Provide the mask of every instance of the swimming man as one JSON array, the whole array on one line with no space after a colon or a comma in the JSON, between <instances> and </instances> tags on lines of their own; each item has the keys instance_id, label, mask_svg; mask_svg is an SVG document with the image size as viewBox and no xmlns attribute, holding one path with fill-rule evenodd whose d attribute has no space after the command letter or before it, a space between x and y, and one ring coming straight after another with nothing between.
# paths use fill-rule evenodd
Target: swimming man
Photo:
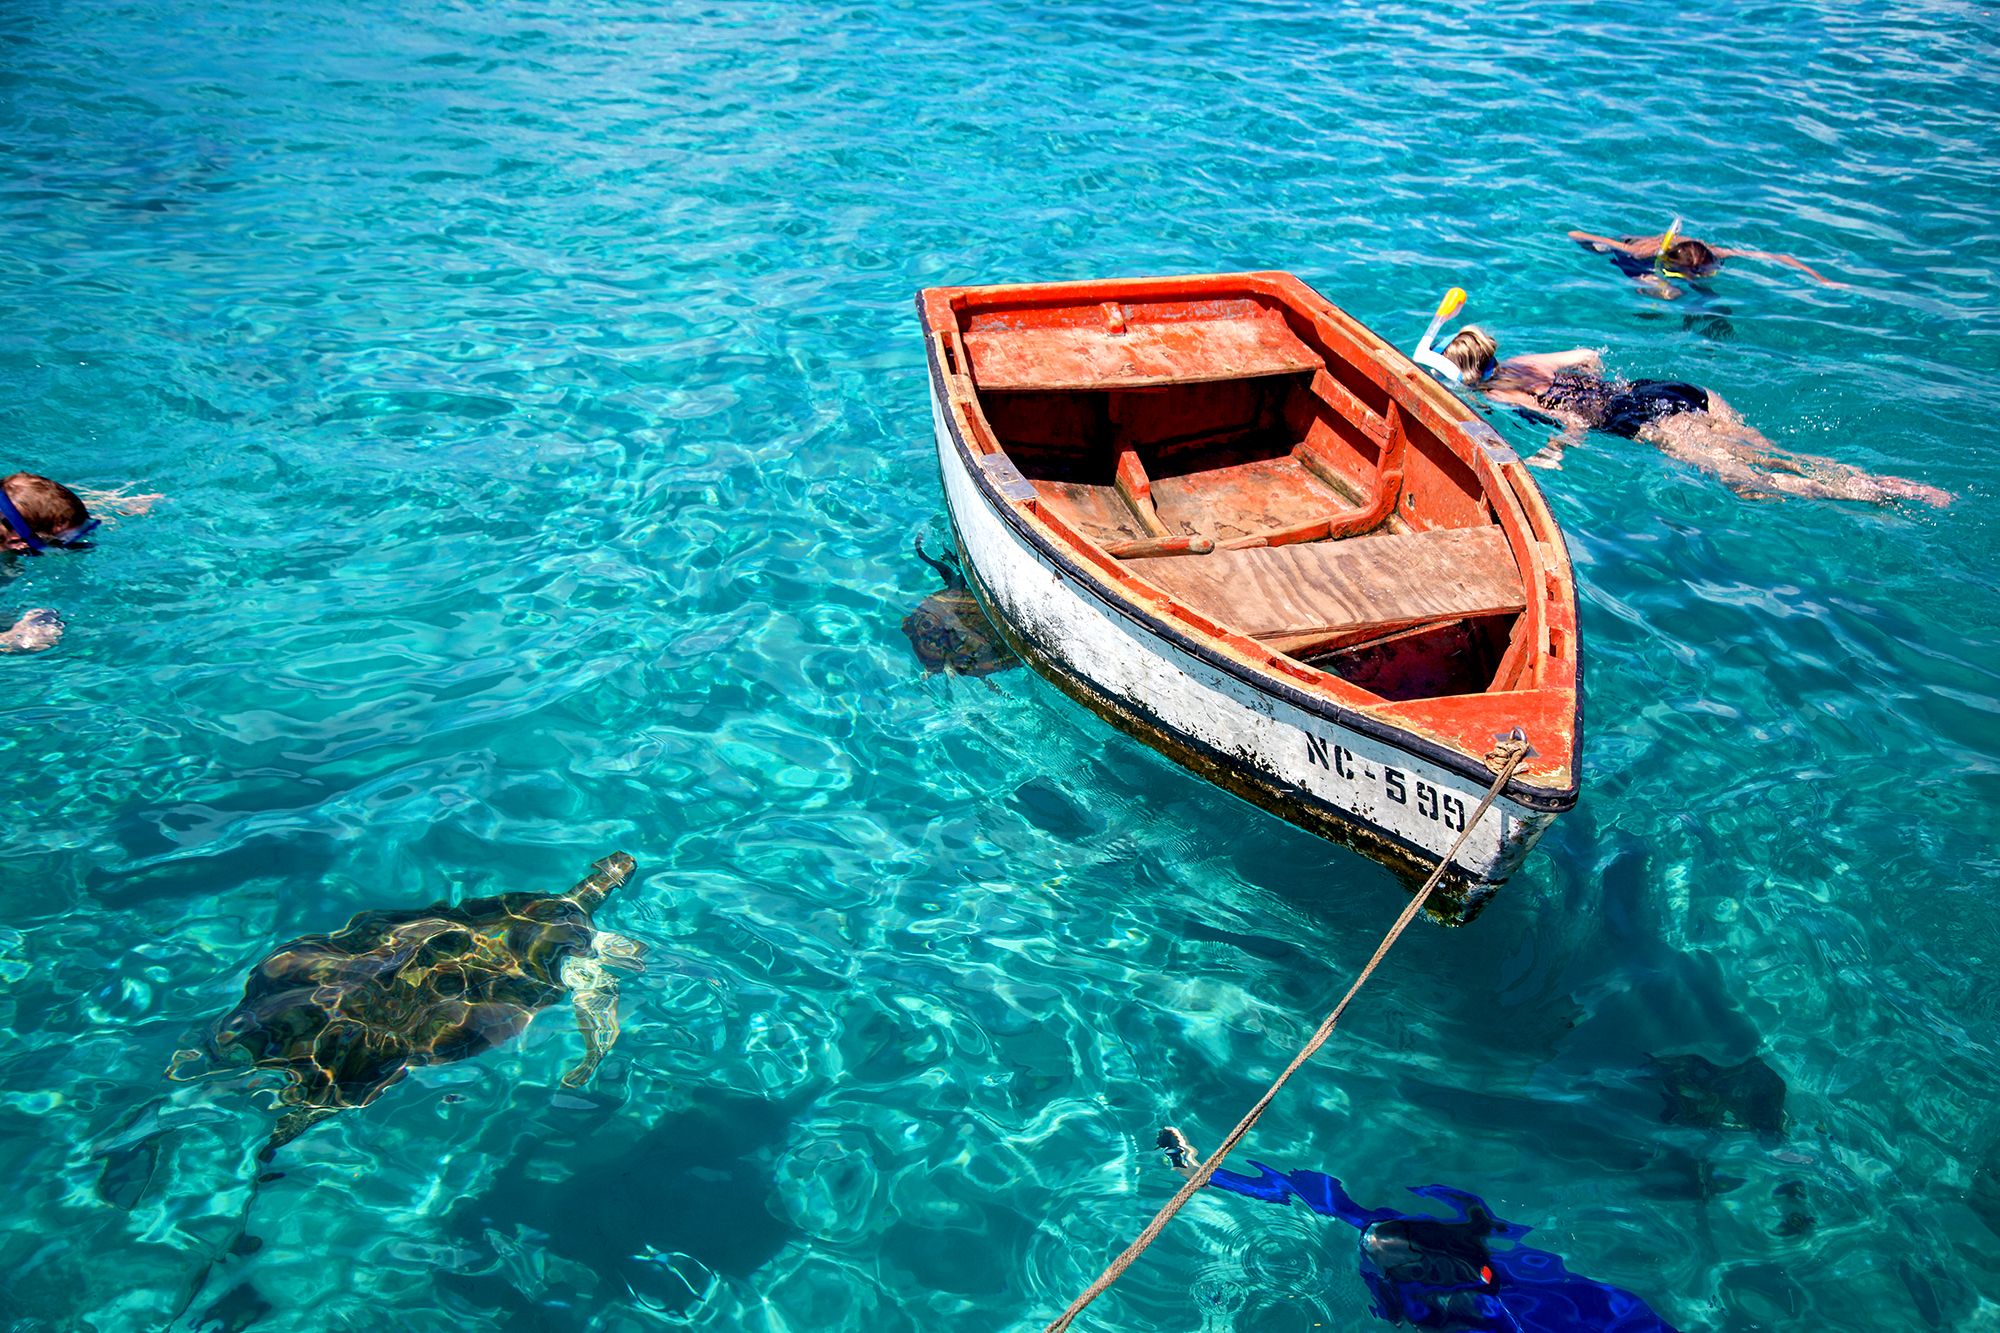
<instances>
[{"instance_id":1,"label":"swimming man","mask_svg":"<svg viewBox=\"0 0 2000 1333\"><path fill-rule=\"evenodd\" d=\"M1446 1205L1454 1215L1448 1218L1360 1207L1333 1177L1309 1170L1283 1174L1253 1161L1256 1177L1220 1169L1211 1176L1210 1187L1282 1205L1295 1198L1319 1215L1335 1218L1359 1229L1360 1270L1374 1300L1373 1313L1388 1322L1462 1333L1677 1333L1638 1297L1626 1290L1568 1272L1560 1256L1519 1243L1531 1228L1497 1219L1478 1197L1441 1185L1413 1187L1410 1192ZM1201 1162L1184 1135L1169 1126L1160 1132L1158 1146L1166 1152L1168 1165L1190 1176Z\"/></svg>"},{"instance_id":2,"label":"swimming man","mask_svg":"<svg viewBox=\"0 0 2000 1333\"><path fill-rule=\"evenodd\" d=\"M1606 237L1578 230L1568 231L1569 238L1590 249L1607 254L1620 271L1636 280L1641 289L1664 299L1677 299L1683 292L1672 280L1690 281L1705 278L1718 271L1725 260L1735 258L1763 260L1780 263L1806 273L1824 285L1838 285L1791 255L1714 246L1680 233L1678 217L1665 233L1646 236Z\"/></svg>"}]
</instances>

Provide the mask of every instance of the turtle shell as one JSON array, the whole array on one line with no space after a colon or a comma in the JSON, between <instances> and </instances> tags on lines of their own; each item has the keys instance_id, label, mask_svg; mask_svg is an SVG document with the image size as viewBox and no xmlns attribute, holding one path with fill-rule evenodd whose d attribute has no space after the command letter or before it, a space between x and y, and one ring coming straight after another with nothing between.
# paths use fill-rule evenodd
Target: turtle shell
<instances>
[{"instance_id":1,"label":"turtle shell","mask_svg":"<svg viewBox=\"0 0 2000 1333\"><path fill-rule=\"evenodd\" d=\"M274 1137L273 1148L321 1114L367 1104L414 1066L455 1061L480 1053L519 1035L537 1011L563 996L562 963L589 948L595 931L589 913L569 898L510 894L400 913L362 912L333 934L304 936L279 947L252 969L240 1004L217 1023L210 1041L215 1056L287 1073L280 1101L308 1113Z\"/></svg>"},{"instance_id":2,"label":"turtle shell","mask_svg":"<svg viewBox=\"0 0 2000 1333\"><path fill-rule=\"evenodd\" d=\"M928 671L944 670L967 676L984 676L1017 664L1017 658L983 612L974 594L963 588L949 588L925 598L902 622L902 628L919 660Z\"/></svg>"}]
</instances>

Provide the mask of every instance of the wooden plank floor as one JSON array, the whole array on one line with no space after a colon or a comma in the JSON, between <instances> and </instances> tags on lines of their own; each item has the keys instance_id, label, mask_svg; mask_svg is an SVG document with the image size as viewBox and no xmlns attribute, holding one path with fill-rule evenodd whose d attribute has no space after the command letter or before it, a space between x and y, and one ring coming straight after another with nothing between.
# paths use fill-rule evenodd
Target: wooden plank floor
<instances>
[{"instance_id":1,"label":"wooden plank floor","mask_svg":"<svg viewBox=\"0 0 2000 1333\"><path fill-rule=\"evenodd\" d=\"M1042 479L1036 478L1032 483L1040 497L1072 526L1102 545L1142 538L1149 535L1128 504L1112 485Z\"/></svg>"},{"instance_id":2,"label":"wooden plank floor","mask_svg":"<svg viewBox=\"0 0 2000 1333\"><path fill-rule=\"evenodd\" d=\"M1498 527L1487 526L1239 550L1218 550L1208 555L1133 559L1125 563L1132 572L1211 619L1259 639L1342 634L1442 619L1519 612L1525 608L1525 591L1505 536Z\"/></svg>"},{"instance_id":3,"label":"wooden plank floor","mask_svg":"<svg viewBox=\"0 0 2000 1333\"><path fill-rule=\"evenodd\" d=\"M1314 520L1325 520L1355 512L1355 507L1304 468L1295 458L1289 455L1210 468L1181 475L1154 475L1151 493L1161 519L1171 532L1204 535L1220 540L1253 535Z\"/></svg>"}]
</instances>

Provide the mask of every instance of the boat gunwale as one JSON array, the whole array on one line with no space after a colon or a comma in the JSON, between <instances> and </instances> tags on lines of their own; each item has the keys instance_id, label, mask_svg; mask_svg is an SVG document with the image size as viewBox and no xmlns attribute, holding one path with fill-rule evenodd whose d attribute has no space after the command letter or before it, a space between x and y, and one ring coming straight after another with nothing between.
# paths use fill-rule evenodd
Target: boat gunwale
<instances>
[{"instance_id":1,"label":"boat gunwale","mask_svg":"<svg viewBox=\"0 0 2000 1333\"><path fill-rule=\"evenodd\" d=\"M985 502L1054 566L1072 586L1085 590L1096 602L1201 661L1304 712L1397 747L1463 777L1490 782L1491 772L1479 759L1455 747L1341 701L1325 688L1307 689L1257 661L1229 640L1241 637L1218 625L1206 633L1195 633L1159 615L1078 558L1089 548L1080 538L1075 550L1050 538L1068 525L1049 522L1053 515L1026 513L1002 492L975 452L950 406L953 401L940 352L942 329L932 328L928 297L1024 290L1010 287L952 287L924 289L915 296L924 338L929 387L964 470ZM1438 419L1424 422L1437 433L1456 430L1468 436L1474 459L1485 462L1493 475L1480 477L1497 512L1516 507L1527 543L1508 532L1510 544L1529 564L1541 587L1541 604L1566 599L1570 610L1570 633L1574 643L1574 580L1562 579L1551 595L1536 544L1552 546L1565 568L1570 562L1562 533L1542 505L1535 515L1493 454L1502 451L1508 460L1514 455L1482 421L1443 421L1434 401L1424 403ZM1566 785L1517 776L1506 785L1505 796L1530 809L1558 813L1574 808L1578 795L1580 774L1573 746L1582 728L1582 662L1579 654L1564 659L1572 672L1570 684L1544 685L1521 691L1491 691L1470 698L1498 698L1510 694L1570 694L1572 746L1564 769ZM1281 282L1295 286L1344 325L1341 332L1364 349L1393 348L1290 274L1264 273L1201 276L1209 280ZM1121 288L1133 294L1195 279L1127 279L1114 281L1032 285L1031 291L1058 292L1064 287L1095 292ZM1446 392L1410 363L1410 375L1396 377L1440 396ZM1206 617L1167 598L1183 617L1213 625ZM1337 683L1338 678L1297 663L1298 669ZM1527 494L1540 499L1529 478ZM1123 577L1138 584L1143 582L1127 572ZM1552 541L1534 530L1544 526ZM1453 408L1464 407L1451 396Z\"/></svg>"}]
</instances>

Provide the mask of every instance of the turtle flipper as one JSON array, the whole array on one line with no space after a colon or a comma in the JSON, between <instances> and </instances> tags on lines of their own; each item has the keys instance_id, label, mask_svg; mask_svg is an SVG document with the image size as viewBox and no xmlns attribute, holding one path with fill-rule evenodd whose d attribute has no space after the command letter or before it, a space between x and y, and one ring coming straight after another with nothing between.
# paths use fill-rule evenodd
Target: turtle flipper
<instances>
[{"instance_id":1,"label":"turtle flipper","mask_svg":"<svg viewBox=\"0 0 2000 1333\"><path fill-rule=\"evenodd\" d=\"M647 946L639 941L599 928L594 934L589 951L608 967L625 971L642 972L646 970Z\"/></svg>"},{"instance_id":2,"label":"turtle flipper","mask_svg":"<svg viewBox=\"0 0 2000 1333\"><path fill-rule=\"evenodd\" d=\"M615 852L593 864L591 874L573 886L565 896L579 903L586 911L593 910L614 889L624 884L636 868L634 858L622 852Z\"/></svg>"},{"instance_id":3,"label":"turtle flipper","mask_svg":"<svg viewBox=\"0 0 2000 1333\"><path fill-rule=\"evenodd\" d=\"M335 1108L319 1106L299 1106L288 1110L278 1121L265 1145L256 1156L260 1162L270 1162L279 1149L298 1137L315 1123L335 1113Z\"/></svg>"},{"instance_id":4,"label":"turtle flipper","mask_svg":"<svg viewBox=\"0 0 2000 1333\"><path fill-rule=\"evenodd\" d=\"M953 557L948 549L945 560L933 559L924 548L921 531L914 537L913 544L915 552L919 559L936 571L943 580L947 589L964 589L966 585L962 574L952 563Z\"/></svg>"},{"instance_id":5,"label":"turtle flipper","mask_svg":"<svg viewBox=\"0 0 2000 1333\"><path fill-rule=\"evenodd\" d=\"M586 1044L586 1052L582 1060L562 1077L563 1086L574 1088L586 1084L620 1032L617 1009L618 989L615 974L593 953L570 958L563 965L561 977L563 984L570 989L579 1030Z\"/></svg>"}]
</instances>

